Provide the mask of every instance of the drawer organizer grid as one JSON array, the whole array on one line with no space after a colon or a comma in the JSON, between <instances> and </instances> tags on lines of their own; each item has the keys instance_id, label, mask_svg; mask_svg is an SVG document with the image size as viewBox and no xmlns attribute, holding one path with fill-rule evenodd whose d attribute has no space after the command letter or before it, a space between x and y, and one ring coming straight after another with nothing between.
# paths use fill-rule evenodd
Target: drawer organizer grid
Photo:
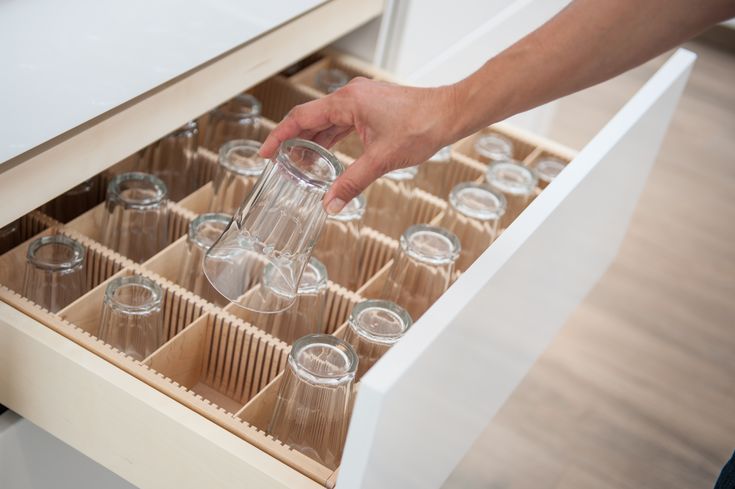
<instances>
[{"instance_id":1,"label":"drawer organizer grid","mask_svg":"<svg viewBox=\"0 0 735 489\"><path fill-rule=\"evenodd\" d=\"M40 209L20 218L19 237L24 242L0 257L0 299L211 420L255 446L327 487L334 487L337 473L264 433L275 402L279 376L285 367L290 346L244 319L248 316L232 304L222 307L208 302L177 284L178 268L186 251L186 233L190 222L199 214L208 210L218 155L201 147L194 177L198 188L182 200L169 203L169 245L144 263L137 263L100 244L104 190L112 175L135 169L136 159L133 155L93 178L99 191L92 208L67 223L60 223ZM163 302L165 341L149 358L137 361L97 339L104 290L110 279L122 275L143 275L157 282L164 292ZM36 237L58 233L77 240L86 248L87 293L55 315L21 296L25 255L29 242ZM365 298L378 298L397 247L397 237L382 234L380 221L367 214L362 233L359 285L354 291L330 281L324 321L327 333L342 336L351 308ZM328 52L289 77L278 75L249 90L262 101L265 118L258 138L262 140L280 119L295 105L324 96L312 86L316 71L323 66L338 66L349 74L384 79L390 78L359 61L334 52ZM409 198L391 194L391 188L379 180L368 191L368 206L387 205L397 209L411 209L404 217L404 228L416 223L438 223L447 205L446 201L419 188ZM472 135L453 146L448 178L450 187L459 182L483 180L486 165L475 159ZM543 155L552 155L569 162L571 155L555 147L503 128L491 128L514 141L515 157L528 165ZM360 155L361 144L355 136L334 148L338 156L347 165ZM205 116L200 119L200 136L206 127Z\"/></svg>"}]
</instances>

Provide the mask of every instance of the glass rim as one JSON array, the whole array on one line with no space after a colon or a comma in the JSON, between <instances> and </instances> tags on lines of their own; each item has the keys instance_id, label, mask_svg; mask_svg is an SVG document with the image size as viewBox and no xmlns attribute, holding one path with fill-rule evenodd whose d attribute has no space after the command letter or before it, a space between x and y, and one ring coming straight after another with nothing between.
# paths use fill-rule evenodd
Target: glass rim
<instances>
[{"instance_id":1,"label":"glass rim","mask_svg":"<svg viewBox=\"0 0 735 489\"><path fill-rule=\"evenodd\" d=\"M367 199L364 194L359 194L358 196L349 201L339 213L334 215L327 215L329 220L344 222L356 221L362 219L366 211Z\"/></svg>"},{"instance_id":2,"label":"glass rim","mask_svg":"<svg viewBox=\"0 0 735 489\"><path fill-rule=\"evenodd\" d=\"M77 241L64 235L58 234L57 235L45 236L36 239L31 242L28 248L26 256L28 261L36 268L52 271L63 271L72 270L83 265L86 257L84 247ZM36 255L41 248L50 245L55 245L69 248L72 252L72 257L68 260L57 262L51 262L41 259Z\"/></svg>"},{"instance_id":3,"label":"glass rim","mask_svg":"<svg viewBox=\"0 0 735 489\"><path fill-rule=\"evenodd\" d=\"M248 176L259 176L266 167L268 160L259 156L259 152L262 145L260 141L248 139L234 139L226 142L221 146L218 153L218 164L227 170L239 175ZM257 166L249 167L245 167L231 164L228 157L229 154L233 149L242 147L254 151L254 155L263 163Z\"/></svg>"},{"instance_id":4,"label":"glass rim","mask_svg":"<svg viewBox=\"0 0 735 489\"><path fill-rule=\"evenodd\" d=\"M328 274L325 265L315 257L311 256L302 274L302 277L297 289L297 294L300 295L313 294L318 293L324 290L328 287ZM309 268L311 268L315 271L316 279L313 284L310 285L302 283L304 275Z\"/></svg>"},{"instance_id":5,"label":"glass rim","mask_svg":"<svg viewBox=\"0 0 735 489\"><path fill-rule=\"evenodd\" d=\"M532 167L539 180L549 183L557 177L562 170L566 167L567 163L563 160L555 156L547 155L538 159L532 163ZM543 166L552 168L552 172L545 171L539 167Z\"/></svg>"},{"instance_id":6,"label":"glass rim","mask_svg":"<svg viewBox=\"0 0 735 489\"><path fill-rule=\"evenodd\" d=\"M303 336L294 341L288 356L288 361L294 373L301 379L313 384L326 385L340 385L354 380L358 368L359 358L353 347L346 341L333 335L321 334L311 334ZM315 347L325 347L336 352L344 360L345 364L342 372L331 374L316 372L299 363L297 356L307 349Z\"/></svg>"},{"instance_id":7,"label":"glass rim","mask_svg":"<svg viewBox=\"0 0 735 489\"><path fill-rule=\"evenodd\" d=\"M349 81L349 75L343 70L337 67L326 67L319 70L316 75L316 82L318 87L323 87L330 93L346 85ZM326 76L334 77L336 81L328 81Z\"/></svg>"},{"instance_id":8,"label":"glass rim","mask_svg":"<svg viewBox=\"0 0 735 489\"><path fill-rule=\"evenodd\" d=\"M320 190L326 191L329 187L344 171L344 165L338 160L336 156L320 145L314 142L298 138L285 140L280 146L276 160L281 163L290 173L301 181ZM286 155L288 151L296 148L303 148L316 153L327 162L333 174L333 178L329 179L322 179L310 174L294 165Z\"/></svg>"},{"instance_id":9,"label":"glass rim","mask_svg":"<svg viewBox=\"0 0 735 489\"><path fill-rule=\"evenodd\" d=\"M198 133L198 123L194 120L190 120L167 135L166 137L178 137L184 135L188 136L190 135L194 135Z\"/></svg>"},{"instance_id":10,"label":"glass rim","mask_svg":"<svg viewBox=\"0 0 735 489\"><path fill-rule=\"evenodd\" d=\"M438 164L447 164L451 163L452 159L452 146L448 145L441 148L433 155L426 161L427 163Z\"/></svg>"},{"instance_id":11,"label":"glass rim","mask_svg":"<svg viewBox=\"0 0 735 489\"><path fill-rule=\"evenodd\" d=\"M198 216L192 220L189 226L187 237L188 241L204 251L208 250L214 243L208 245L199 238L199 228L203 223L212 222L221 223L224 225L222 232L226 229L233 217L224 213L205 213Z\"/></svg>"},{"instance_id":12,"label":"glass rim","mask_svg":"<svg viewBox=\"0 0 735 489\"><path fill-rule=\"evenodd\" d=\"M435 265L451 264L455 262L459 256L461 251L461 245L457 236L450 231L444 228L427 224L415 224L406 229L399 239L400 246L404 253L410 257L420 262ZM433 234L446 242L448 246L447 253L443 256L429 256L417 250L411 246L411 238L420 233Z\"/></svg>"},{"instance_id":13,"label":"glass rim","mask_svg":"<svg viewBox=\"0 0 735 489\"><path fill-rule=\"evenodd\" d=\"M168 190L164 182L159 178L154 175L142 172L128 172L115 176L109 183L107 189L107 199L108 201L122 204L125 208L134 209L148 209L160 206L166 201L168 194ZM150 186L155 192L155 196L137 201L132 201L121 196L121 185L129 181L135 181L144 182Z\"/></svg>"},{"instance_id":14,"label":"glass rim","mask_svg":"<svg viewBox=\"0 0 735 489\"><path fill-rule=\"evenodd\" d=\"M141 315L160 310L163 295L161 287L151 279L138 275L118 277L110 281L105 290L103 302L112 309L118 311L133 315ZM144 288L151 296L151 300L143 304L134 305L123 303L115 298L115 293L123 287L133 287Z\"/></svg>"},{"instance_id":15,"label":"glass rim","mask_svg":"<svg viewBox=\"0 0 735 489\"><path fill-rule=\"evenodd\" d=\"M499 161L491 163L486 170L485 177L486 182L494 188L504 193L514 195L531 195L538 184L538 178L535 172L529 168L523 165L520 161L509 159L510 160ZM491 178L495 174L501 171L511 171L521 176L522 181L505 184Z\"/></svg>"},{"instance_id":16,"label":"glass rim","mask_svg":"<svg viewBox=\"0 0 735 489\"><path fill-rule=\"evenodd\" d=\"M392 301L376 299L369 299L356 304L353 308L348 319L348 325L353 332L359 336L366 339L370 342L386 345L392 345L402 338L412 325L413 321L410 315L404 308ZM359 319L361 314L370 309L376 309L389 312L402 326L402 331L392 334L380 334L370 331L363 327Z\"/></svg>"},{"instance_id":17,"label":"glass rim","mask_svg":"<svg viewBox=\"0 0 735 489\"><path fill-rule=\"evenodd\" d=\"M474 150L481 156L493 160L498 160L494 156L495 152L487 148L485 143L490 139L496 140L506 147L507 151L505 160L513 158L514 146L512 139L500 133L499 133L492 130L485 133L481 133L474 143Z\"/></svg>"},{"instance_id":18,"label":"glass rim","mask_svg":"<svg viewBox=\"0 0 735 489\"><path fill-rule=\"evenodd\" d=\"M502 193L495 191L488 183L463 182L453 187L449 195L449 202L452 208L464 216L483 221L490 221L499 219L504 215L507 209L507 201L505 197ZM473 209L463 204L459 199L461 193L468 189L472 189L479 190L491 195L498 203L496 210L482 209Z\"/></svg>"},{"instance_id":19,"label":"glass rim","mask_svg":"<svg viewBox=\"0 0 735 489\"><path fill-rule=\"evenodd\" d=\"M383 175L383 177L393 181L406 181L415 179L417 175L419 170L418 166L408 166L408 167L396 169L389 172Z\"/></svg>"},{"instance_id":20,"label":"glass rim","mask_svg":"<svg viewBox=\"0 0 735 489\"><path fill-rule=\"evenodd\" d=\"M220 115L230 119L242 119L249 118L256 119L260 117L262 112L262 104L260 100L252 94L245 92L243 92L228 100L216 108L215 111ZM228 108L232 100L248 103L250 104L250 109L246 111L242 111L232 110Z\"/></svg>"}]
</instances>

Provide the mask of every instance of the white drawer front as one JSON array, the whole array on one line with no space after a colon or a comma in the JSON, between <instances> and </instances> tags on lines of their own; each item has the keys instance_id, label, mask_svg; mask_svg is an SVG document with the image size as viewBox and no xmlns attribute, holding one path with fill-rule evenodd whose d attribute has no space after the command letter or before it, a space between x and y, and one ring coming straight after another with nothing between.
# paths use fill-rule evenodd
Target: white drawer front
<instances>
[{"instance_id":1,"label":"white drawer front","mask_svg":"<svg viewBox=\"0 0 735 489\"><path fill-rule=\"evenodd\" d=\"M354 412L338 482L340 489L380 489L388 487L427 489L439 487L477 436L522 379L572 311L607 268L617 250L690 71L696 55L680 49L558 177L413 327L406 337L383 358L363 379Z\"/></svg>"}]
</instances>

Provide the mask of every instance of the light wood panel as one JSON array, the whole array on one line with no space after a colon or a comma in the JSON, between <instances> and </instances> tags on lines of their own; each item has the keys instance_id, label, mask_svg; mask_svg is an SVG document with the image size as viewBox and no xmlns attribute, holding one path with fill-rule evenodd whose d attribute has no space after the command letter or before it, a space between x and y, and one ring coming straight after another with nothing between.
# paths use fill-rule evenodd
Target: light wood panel
<instances>
[{"instance_id":1,"label":"light wood panel","mask_svg":"<svg viewBox=\"0 0 735 489\"><path fill-rule=\"evenodd\" d=\"M722 465L735 448L735 258L735 90L735 57L697 43L685 45L700 55L617 260L578 310L445 484L445 489L504 488L675 488L711 487ZM582 147L665 59L665 55L614 80L562 100L550 138L575 147Z\"/></svg>"}]
</instances>

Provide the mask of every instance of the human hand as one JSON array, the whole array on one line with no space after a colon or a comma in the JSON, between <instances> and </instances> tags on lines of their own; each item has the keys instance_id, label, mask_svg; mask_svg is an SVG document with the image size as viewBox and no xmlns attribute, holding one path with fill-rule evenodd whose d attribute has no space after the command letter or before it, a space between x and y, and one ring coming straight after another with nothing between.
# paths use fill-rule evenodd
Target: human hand
<instances>
[{"instance_id":1,"label":"human hand","mask_svg":"<svg viewBox=\"0 0 735 489\"><path fill-rule=\"evenodd\" d=\"M371 183L384 174L396 169L419 164L427 160L442 147L453 141L451 128L455 107L452 87L426 88L407 87L358 77L328 96L294 107L270 134L262 146L260 154L267 158L272 157L282 142L295 137L312 140L328 149L351 132L356 131L364 146L364 152L333 184L324 197L323 204L328 214L338 214L344 205L363 191Z\"/></svg>"}]
</instances>

